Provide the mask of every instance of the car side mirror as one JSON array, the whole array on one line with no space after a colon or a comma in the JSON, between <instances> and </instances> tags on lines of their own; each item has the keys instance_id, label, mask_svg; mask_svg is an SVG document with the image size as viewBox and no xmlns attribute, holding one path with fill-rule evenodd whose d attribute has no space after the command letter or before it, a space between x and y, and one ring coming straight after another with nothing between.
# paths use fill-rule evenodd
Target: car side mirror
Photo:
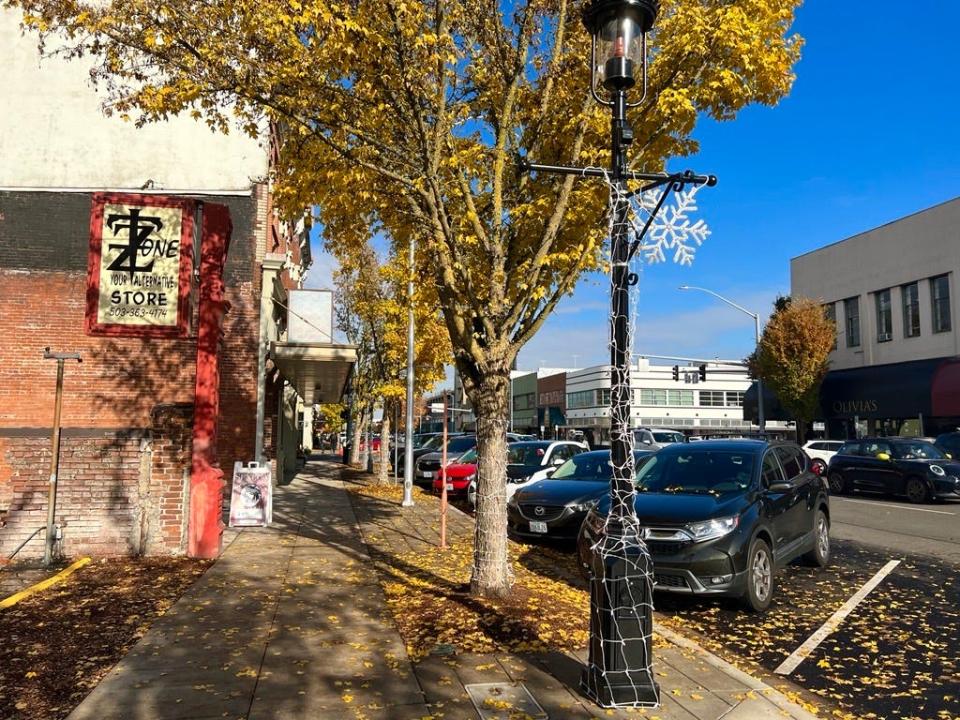
<instances>
[{"instance_id":1,"label":"car side mirror","mask_svg":"<svg viewBox=\"0 0 960 720\"><path fill-rule=\"evenodd\" d=\"M771 484L768 488L769 492L777 493L781 493L788 492L793 489L794 485L790 482L776 482Z\"/></svg>"},{"instance_id":2,"label":"car side mirror","mask_svg":"<svg viewBox=\"0 0 960 720\"><path fill-rule=\"evenodd\" d=\"M890 454L884 452L880 452L876 454L876 458L879 460L884 461L889 461L891 458Z\"/></svg>"}]
</instances>

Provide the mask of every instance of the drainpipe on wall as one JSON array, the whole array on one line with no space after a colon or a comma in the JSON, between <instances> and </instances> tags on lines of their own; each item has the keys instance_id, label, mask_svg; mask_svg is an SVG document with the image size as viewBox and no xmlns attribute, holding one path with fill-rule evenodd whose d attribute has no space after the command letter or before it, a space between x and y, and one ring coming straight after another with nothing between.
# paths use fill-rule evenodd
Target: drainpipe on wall
<instances>
[{"instance_id":1,"label":"drainpipe on wall","mask_svg":"<svg viewBox=\"0 0 960 720\"><path fill-rule=\"evenodd\" d=\"M267 253L262 262L262 280L261 284L259 341L258 348L255 458L258 463L264 463L265 407L266 375L266 361L270 343L276 336L276 330L273 320L273 299L274 287L284 266L286 259L285 255L276 253Z\"/></svg>"},{"instance_id":2,"label":"drainpipe on wall","mask_svg":"<svg viewBox=\"0 0 960 720\"><path fill-rule=\"evenodd\" d=\"M232 228L228 207L222 205L208 204L204 207L201 252L200 293L193 431L188 538L188 553L190 557L215 558L220 554L223 525L222 518L223 472L217 465L217 430L219 410L219 345L222 334L222 321L230 305L224 298L223 272Z\"/></svg>"}]
</instances>

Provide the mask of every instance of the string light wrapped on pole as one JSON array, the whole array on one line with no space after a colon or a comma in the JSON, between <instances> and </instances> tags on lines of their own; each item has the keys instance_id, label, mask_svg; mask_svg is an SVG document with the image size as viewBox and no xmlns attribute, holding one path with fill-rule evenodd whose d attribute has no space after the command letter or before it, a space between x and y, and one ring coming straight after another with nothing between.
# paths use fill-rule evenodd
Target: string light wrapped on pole
<instances>
[{"instance_id":1,"label":"string light wrapped on pole","mask_svg":"<svg viewBox=\"0 0 960 720\"><path fill-rule=\"evenodd\" d=\"M710 233L703 221L691 224L687 216L696 208L694 197L699 187L716 185L716 177L682 173L643 173L629 170L626 152L634 137L626 116L628 109L642 104L647 94L646 43L659 11L658 0L590 0L582 18L591 36L591 93L596 101L611 108L611 163L608 169L522 163L526 171L603 178L610 192L609 216L611 284L610 352L611 371L611 506L601 538L593 548L590 566L591 603L589 659L581 682L586 693L602 706L659 706L659 691L652 668L653 566L635 510L633 434L630 425L630 365L631 339L630 294L640 277L629 269L633 257L643 257L649 262L663 262L669 252L679 264L691 264L697 248ZM628 103L627 92L637 84L637 75L643 80L640 99ZM676 204L664 209L670 193L676 194ZM598 82L606 92L606 98L598 93ZM633 190L630 183L641 183Z\"/></svg>"}]
</instances>

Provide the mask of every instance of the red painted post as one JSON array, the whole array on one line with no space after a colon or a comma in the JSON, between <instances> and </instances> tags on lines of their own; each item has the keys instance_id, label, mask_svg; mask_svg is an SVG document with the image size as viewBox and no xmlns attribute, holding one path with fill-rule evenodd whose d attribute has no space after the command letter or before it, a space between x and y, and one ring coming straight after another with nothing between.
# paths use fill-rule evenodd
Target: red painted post
<instances>
[{"instance_id":1,"label":"red painted post","mask_svg":"<svg viewBox=\"0 0 960 720\"><path fill-rule=\"evenodd\" d=\"M223 271L232 228L228 207L215 204L204 204L201 239L197 355L189 518L188 553L191 557L214 558L220 554L223 525L222 518L223 472L218 466L216 439L219 410L219 386L218 349L222 331L222 322L230 304L224 300Z\"/></svg>"}]
</instances>

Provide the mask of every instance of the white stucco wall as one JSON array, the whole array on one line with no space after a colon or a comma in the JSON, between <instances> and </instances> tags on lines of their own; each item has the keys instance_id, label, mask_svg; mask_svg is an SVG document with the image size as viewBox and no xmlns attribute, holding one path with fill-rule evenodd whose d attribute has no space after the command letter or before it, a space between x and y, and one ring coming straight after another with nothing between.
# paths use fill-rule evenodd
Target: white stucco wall
<instances>
[{"instance_id":1,"label":"white stucco wall","mask_svg":"<svg viewBox=\"0 0 960 720\"><path fill-rule=\"evenodd\" d=\"M836 349L830 356L831 370L950 356L960 354L960 288L957 284L960 273L960 197L907 217L795 258L791 260L791 293L835 304L838 336ZM949 274L952 329L947 332L933 333L933 312L929 278ZM905 338L904 329L901 285L918 282L920 313L920 336ZM861 339L860 347L847 348L843 299L859 296ZM892 340L878 342L876 292L891 288Z\"/></svg>"},{"instance_id":2,"label":"white stucco wall","mask_svg":"<svg viewBox=\"0 0 960 720\"><path fill-rule=\"evenodd\" d=\"M252 183L267 177L267 152L259 143L236 131L227 136L212 132L205 124L184 116L140 128L117 117L106 117L100 108L104 97L95 92L89 77L91 60L40 59L35 34L22 35L19 28L20 12L0 8L0 66L3 70L3 110L0 114L0 188L117 189L140 189L151 179L156 190L249 192Z\"/></svg>"}]
</instances>

